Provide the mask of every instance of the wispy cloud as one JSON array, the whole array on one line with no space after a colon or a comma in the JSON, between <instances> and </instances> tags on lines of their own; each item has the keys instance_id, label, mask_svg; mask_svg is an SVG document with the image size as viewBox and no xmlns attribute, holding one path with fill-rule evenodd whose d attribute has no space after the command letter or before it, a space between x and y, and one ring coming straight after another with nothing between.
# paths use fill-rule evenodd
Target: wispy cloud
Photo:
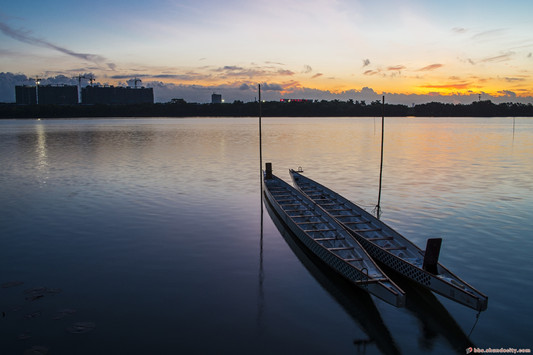
<instances>
[{"instance_id":1,"label":"wispy cloud","mask_svg":"<svg viewBox=\"0 0 533 355\"><path fill-rule=\"evenodd\" d=\"M504 80L511 83L514 82L519 82L524 81L527 79L520 77L505 77Z\"/></svg>"},{"instance_id":2,"label":"wispy cloud","mask_svg":"<svg viewBox=\"0 0 533 355\"><path fill-rule=\"evenodd\" d=\"M453 29L452 27L452 32L459 34L466 33L467 31L467 29L460 27L454 27Z\"/></svg>"},{"instance_id":3,"label":"wispy cloud","mask_svg":"<svg viewBox=\"0 0 533 355\"><path fill-rule=\"evenodd\" d=\"M507 52L507 53L496 56L485 58L479 61L482 62L500 62L510 60L511 58L515 53L513 52Z\"/></svg>"},{"instance_id":4,"label":"wispy cloud","mask_svg":"<svg viewBox=\"0 0 533 355\"><path fill-rule=\"evenodd\" d=\"M427 66L426 66L422 68L418 69L418 71L431 71L440 68L444 66L443 64L432 64Z\"/></svg>"},{"instance_id":5,"label":"wispy cloud","mask_svg":"<svg viewBox=\"0 0 533 355\"><path fill-rule=\"evenodd\" d=\"M365 67L369 65L370 65L370 60L368 59L364 59L363 62L363 67Z\"/></svg>"},{"instance_id":6,"label":"wispy cloud","mask_svg":"<svg viewBox=\"0 0 533 355\"><path fill-rule=\"evenodd\" d=\"M489 30L478 33L472 36L472 39L477 40L488 40L500 35L506 30L503 29L492 29L494 30Z\"/></svg>"},{"instance_id":7,"label":"wispy cloud","mask_svg":"<svg viewBox=\"0 0 533 355\"><path fill-rule=\"evenodd\" d=\"M386 69L389 71L400 71L406 68L405 66L401 65L397 65L395 66L391 66Z\"/></svg>"},{"instance_id":8,"label":"wispy cloud","mask_svg":"<svg viewBox=\"0 0 533 355\"><path fill-rule=\"evenodd\" d=\"M441 84L435 85L431 84L420 86L418 87L429 89L466 89L470 87L472 83L453 83L449 84Z\"/></svg>"},{"instance_id":9,"label":"wispy cloud","mask_svg":"<svg viewBox=\"0 0 533 355\"><path fill-rule=\"evenodd\" d=\"M318 73L314 75L310 78L313 79L317 78L324 75L323 74L323 73Z\"/></svg>"},{"instance_id":10,"label":"wispy cloud","mask_svg":"<svg viewBox=\"0 0 533 355\"><path fill-rule=\"evenodd\" d=\"M102 56L94 54L86 53L82 53L76 52L66 48L56 45L43 39L38 38L33 36L31 31L20 29L14 29L8 25L0 21L0 31L9 37L21 42L33 45L52 49L71 56L81 59L97 63L101 62L105 60Z\"/></svg>"},{"instance_id":11,"label":"wispy cloud","mask_svg":"<svg viewBox=\"0 0 533 355\"><path fill-rule=\"evenodd\" d=\"M303 73L307 74L308 73L309 73L313 71L312 67L308 65L304 65L304 68Z\"/></svg>"},{"instance_id":12,"label":"wispy cloud","mask_svg":"<svg viewBox=\"0 0 533 355\"><path fill-rule=\"evenodd\" d=\"M378 74L378 71L374 70L368 70L363 73L365 75L373 75Z\"/></svg>"},{"instance_id":13,"label":"wispy cloud","mask_svg":"<svg viewBox=\"0 0 533 355\"><path fill-rule=\"evenodd\" d=\"M291 76L295 74L294 72L290 70L281 69L277 71L278 74L284 76Z\"/></svg>"}]
</instances>

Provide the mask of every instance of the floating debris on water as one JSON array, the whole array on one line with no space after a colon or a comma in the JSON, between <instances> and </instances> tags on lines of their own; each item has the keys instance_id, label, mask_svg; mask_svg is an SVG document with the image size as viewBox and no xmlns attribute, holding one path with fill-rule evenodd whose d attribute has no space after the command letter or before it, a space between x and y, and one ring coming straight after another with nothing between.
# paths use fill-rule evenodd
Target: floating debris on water
<instances>
[{"instance_id":1,"label":"floating debris on water","mask_svg":"<svg viewBox=\"0 0 533 355\"><path fill-rule=\"evenodd\" d=\"M31 294L25 297L26 300L29 301L34 301L44 297L44 294L40 294L40 293L38 294Z\"/></svg>"},{"instance_id":2,"label":"floating debris on water","mask_svg":"<svg viewBox=\"0 0 533 355\"><path fill-rule=\"evenodd\" d=\"M47 347L41 346L33 346L33 347L29 349L24 352L24 355L43 355L47 354L49 349Z\"/></svg>"},{"instance_id":3,"label":"floating debris on water","mask_svg":"<svg viewBox=\"0 0 533 355\"><path fill-rule=\"evenodd\" d=\"M95 323L91 322L78 322L74 323L70 326L67 329L68 332L74 334L81 334L86 333L92 331L95 327Z\"/></svg>"},{"instance_id":4,"label":"floating debris on water","mask_svg":"<svg viewBox=\"0 0 533 355\"><path fill-rule=\"evenodd\" d=\"M29 314L27 314L23 317L26 319L31 319L39 317L43 314L42 313L41 311L37 311Z\"/></svg>"},{"instance_id":5,"label":"floating debris on water","mask_svg":"<svg viewBox=\"0 0 533 355\"><path fill-rule=\"evenodd\" d=\"M27 332L26 333L22 333L18 335L18 340L26 340L32 338L31 333Z\"/></svg>"},{"instance_id":6,"label":"floating debris on water","mask_svg":"<svg viewBox=\"0 0 533 355\"><path fill-rule=\"evenodd\" d=\"M76 310L74 309L63 309L59 311L53 315L52 319L57 320L59 320L76 313Z\"/></svg>"},{"instance_id":7,"label":"floating debris on water","mask_svg":"<svg viewBox=\"0 0 533 355\"><path fill-rule=\"evenodd\" d=\"M34 301L44 297L47 294L53 294L51 295L57 294L62 292L63 291L59 288L37 287L36 288L28 289L23 292L27 295L25 298L28 301Z\"/></svg>"},{"instance_id":8,"label":"floating debris on water","mask_svg":"<svg viewBox=\"0 0 533 355\"><path fill-rule=\"evenodd\" d=\"M43 293L45 293L47 291L47 287L34 287L36 288L27 289L23 292L26 294Z\"/></svg>"},{"instance_id":9,"label":"floating debris on water","mask_svg":"<svg viewBox=\"0 0 533 355\"><path fill-rule=\"evenodd\" d=\"M9 282L6 282L1 284L0 287L3 288L8 288L18 286L24 284L24 282L18 281L13 281Z\"/></svg>"},{"instance_id":10,"label":"floating debris on water","mask_svg":"<svg viewBox=\"0 0 533 355\"><path fill-rule=\"evenodd\" d=\"M58 288L47 288L46 291L46 293L51 294L57 294L62 292L62 289Z\"/></svg>"}]
</instances>

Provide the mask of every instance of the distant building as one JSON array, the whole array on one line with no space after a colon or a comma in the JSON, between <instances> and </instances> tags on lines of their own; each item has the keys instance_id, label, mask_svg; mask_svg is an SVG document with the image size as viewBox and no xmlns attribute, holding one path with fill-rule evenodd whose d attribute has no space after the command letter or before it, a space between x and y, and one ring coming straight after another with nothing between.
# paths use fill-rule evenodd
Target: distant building
<instances>
[{"instance_id":1,"label":"distant building","mask_svg":"<svg viewBox=\"0 0 533 355\"><path fill-rule=\"evenodd\" d=\"M25 86L16 86L15 88L16 104L26 105L35 104L37 103L36 88L36 86L29 86L23 85Z\"/></svg>"},{"instance_id":2,"label":"distant building","mask_svg":"<svg viewBox=\"0 0 533 355\"><path fill-rule=\"evenodd\" d=\"M73 85L46 85L44 86L38 86L38 104L72 105L79 103L78 102L78 90L77 86Z\"/></svg>"},{"instance_id":3,"label":"distant building","mask_svg":"<svg viewBox=\"0 0 533 355\"><path fill-rule=\"evenodd\" d=\"M280 99L280 102L290 103L293 102L313 102L313 100L311 99Z\"/></svg>"},{"instance_id":4,"label":"distant building","mask_svg":"<svg viewBox=\"0 0 533 355\"><path fill-rule=\"evenodd\" d=\"M217 94L213 93L211 99L212 97L212 99L211 103L214 104L218 104L222 103L222 96L221 94Z\"/></svg>"},{"instance_id":5,"label":"distant building","mask_svg":"<svg viewBox=\"0 0 533 355\"><path fill-rule=\"evenodd\" d=\"M133 88L125 87L103 86L105 87L97 86L88 86L82 89L82 104L133 104L154 103L153 88Z\"/></svg>"}]
</instances>

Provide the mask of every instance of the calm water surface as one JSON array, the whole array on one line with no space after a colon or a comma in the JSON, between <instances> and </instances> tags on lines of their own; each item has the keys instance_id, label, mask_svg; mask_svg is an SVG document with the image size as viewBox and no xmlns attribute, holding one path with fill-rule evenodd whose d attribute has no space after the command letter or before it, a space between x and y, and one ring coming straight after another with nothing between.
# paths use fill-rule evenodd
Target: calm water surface
<instances>
[{"instance_id":1,"label":"calm water surface","mask_svg":"<svg viewBox=\"0 0 533 355\"><path fill-rule=\"evenodd\" d=\"M489 306L476 323L476 312L444 298L406 286L409 306L400 310L347 285L311 259L267 211L261 212L257 118L181 119L0 120L0 284L0 354L21 354L34 346L45 346L51 354L283 353L287 354L464 353L467 346L532 348L533 245L533 119L514 118L386 118L382 219L423 248L428 237L442 237L441 262L489 297ZM272 162L276 174L290 182L288 169L301 166L310 177L326 185L371 211L376 204L379 170L381 119L367 118L263 118L263 160Z\"/></svg>"}]
</instances>

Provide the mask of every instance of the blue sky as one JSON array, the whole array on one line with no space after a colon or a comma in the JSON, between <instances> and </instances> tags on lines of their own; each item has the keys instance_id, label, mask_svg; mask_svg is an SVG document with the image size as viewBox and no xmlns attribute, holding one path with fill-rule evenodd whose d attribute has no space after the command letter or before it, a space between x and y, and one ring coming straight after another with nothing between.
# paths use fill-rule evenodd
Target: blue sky
<instances>
[{"instance_id":1,"label":"blue sky","mask_svg":"<svg viewBox=\"0 0 533 355\"><path fill-rule=\"evenodd\" d=\"M194 101L208 101L207 92L219 91L229 100L255 98L251 89L258 83L272 84L271 98L315 95L309 98L346 97L372 91L378 95L384 93L397 99L454 101L469 100L481 93L488 98L532 102L533 38L533 1L375 1L273 0L268 2L195 0L191 1L83 1L79 2L52 0L40 2L22 0L4 4L0 10L0 62L5 88L8 74L38 75L47 78L71 78L81 73L92 73L99 83L119 85L134 77L142 78L144 85L154 86L161 101L180 95ZM0 89L0 101L6 101L1 95L5 90Z\"/></svg>"}]
</instances>

